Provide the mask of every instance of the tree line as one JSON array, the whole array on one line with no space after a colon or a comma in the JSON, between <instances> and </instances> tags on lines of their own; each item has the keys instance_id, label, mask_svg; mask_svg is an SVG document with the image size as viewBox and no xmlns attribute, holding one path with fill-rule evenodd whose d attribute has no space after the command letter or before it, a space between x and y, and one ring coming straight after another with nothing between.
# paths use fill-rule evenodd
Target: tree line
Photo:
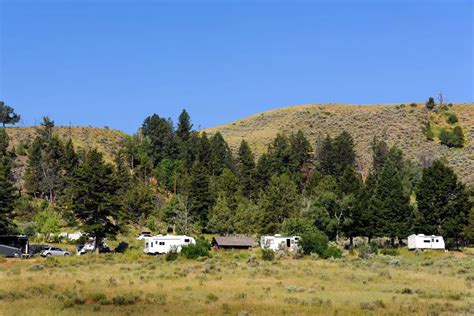
<instances>
[{"instance_id":1,"label":"tree line","mask_svg":"<svg viewBox=\"0 0 474 316\"><path fill-rule=\"evenodd\" d=\"M242 141L234 153L219 132L209 136L204 132L194 130L189 114L183 109L176 125L171 119L154 114L146 118L136 134L125 139L120 149L115 153L113 162L106 162L102 154L96 150L77 150L71 139L61 139L54 134L54 122L47 117L43 119L36 138L29 144L27 152L27 165L20 194L11 172L14 154L8 150L8 136L4 129L0 129L0 231L14 230L14 218L32 218L38 225L34 229L45 232L57 229L59 222L72 226L78 226L93 237L102 238L113 236L128 229L130 225L143 226L156 230L187 234L198 233L237 234L271 234L275 233L300 234L317 231L334 241L346 236L351 241L357 236L391 238L393 244L412 233L439 234L444 236L452 246L473 238L474 226L472 191L459 181L454 171L440 159L423 168L415 162L407 160L401 150L374 137L371 147L373 164L369 174L363 176L358 170L354 141L349 133L342 131L339 135L322 137L313 145L301 131L289 134L278 134L268 146L266 151L257 158L246 140Z\"/></svg>"}]
</instances>

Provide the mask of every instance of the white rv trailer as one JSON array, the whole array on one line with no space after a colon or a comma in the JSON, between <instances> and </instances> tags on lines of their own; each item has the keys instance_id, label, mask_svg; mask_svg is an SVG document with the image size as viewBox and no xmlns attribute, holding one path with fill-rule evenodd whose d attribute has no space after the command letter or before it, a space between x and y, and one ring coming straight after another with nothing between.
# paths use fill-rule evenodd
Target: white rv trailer
<instances>
[{"instance_id":1,"label":"white rv trailer","mask_svg":"<svg viewBox=\"0 0 474 316\"><path fill-rule=\"evenodd\" d=\"M298 236L284 236L277 234L273 236L262 236L260 239L260 245L262 249L270 249L274 251L282 250L286 250L293 251L298 244L300 237Z\"/></svg>"},{"instance_id":2,"label":"white rv trailer","mask_svg":"<svg viewBox=\"0 0 474 316\"><path fill-rule=\"evenodd\" d=\"M437 236L433 235L429 236L422 234L413 234L409 236L408 237L408 249L412 250L415 249L439 249L444 250L445 248L445 244L444 240L442 236Z\"/></svg>"},{"instance_id":3,"label":"white rv trailer","mask_svg":"<svg viewBox=\"0 0 474 316\"><path fill-rule=\"evenodd\" d=\"M156 235L158 236L146 237L144 239L144 252L148 254L162 254L167 253L174 249L179 253L181 251L182 247L188 245L196 243L194 238L187 236L183 235L179 236L169 235Z\"/></svg>"}]
</instances>

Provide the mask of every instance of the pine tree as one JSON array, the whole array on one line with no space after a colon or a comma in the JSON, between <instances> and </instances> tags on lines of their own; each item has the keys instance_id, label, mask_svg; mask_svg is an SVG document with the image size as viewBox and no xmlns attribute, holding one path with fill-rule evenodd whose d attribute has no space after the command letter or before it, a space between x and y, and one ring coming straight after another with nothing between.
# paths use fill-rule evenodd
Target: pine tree
<instances>
[{"instance_id":1,"label":"pine tree","mask_svg":"<svg viewBox=\"0 0 474 316\"><path fill-rule=\"evenodd\" d=\"M378 236L386 236L392 238L392 245L396 237L400 239L406 237L410 233L411 227L410 221L412 213L409 203L409 197L405 195L403 188L402 179L395 163L393 160L387 159L377 176L377 181L375 194L372 198L376 211L376 232Z\"/></svg>"},{"instance_id":2,"label":"pine tree","mask_svg":"<svg viewBox=\"0 0 474 316\"><path fill-rule=\"evenodd\" d=\"M8 149L9 143L9 137L5 129L6 128L0 128L0 155L3 156L7 156Z\"/></svg>"},{"instance_id":3,"label":"pine tree","mask_svg":"<svg viewBox=\"0 0 474 316\"><path fill-rule=\"evenodd\" d=\"M275 174L280 175L284 173L291 173L290 163L290 159L291 150L288 138L285 135L278 133L272 143L268 147L267 153L270 165L271 175Z\"/></svg>"},{"instance_id":4,"label":"pine tree","mask_svg":"<svg viewBox=\"0 0 474 316\"><path fill-rule=\"evenodd\" d=\"M176 138L171 119L160 118L156 113L151 116L146 118L142 126L141 130L144 136L150 138L150 155L154 166L160 162L163 159L167 158L172 159L176 159L178 155Z\"/></svg>"},{"instance_id":5,"label":"pine tree","mask_svg":"<svg viewBox=\"0 0 474 316\"><path fill-rule=\"evenodd\" d=\"M40 188L42 179L43 170L42 172L42 150L44 142L42 138L36 137L32 143L28 151L28 158L27 165L24 178L25 180L25 187L28 192L36 197L42 193Z\"/></svg>"},{"instance_id":6,"label":"pine tree","mask_svg":"<svg viewBox=\"0 0 474 316\"><path fill-rule=\"evenodd\" d=\"M232 169L233 167L233 160L231 151L227 143L219 132L215 133L210 139L210 164L211 170L213 175L220 175L225 168Z\"/></svg>"},{"instance_id":7,"label":"pine tree","mask_svg":"<svg viewBox=\"0 0 474 316\"><path fill-rule=\"evenodd\" d=\"M316 158L319 164L319 170L322 175L336 175L335 164L335 152L333 146L333 140L328 134L325 139L321 142L317 150L318 155Z\"/></svg>"},{"instance_id":8,"label":"pine tree","mask_svg":"<svg viewBox=\"0 0 474 316\"><path fill-rule=\"evenodd\" d=\"M70 139L65 143L62 159L62 167L67 175L72 175L79 162L78 157L74 149L74 146L71 139Z\"/></svg>"},{"instance_id":9,"label":"pine tree","mask_svg":"<svg viewBox=\"0 0 474 316\"><path fill-rule=\"evenodd\" d=\"M252 197L256 195L255 169L256 167L255 163L254 156L248 144L245 140L242 140L239 148L237 160L237 171L240 181L242 195L249 197Z\"/></svg>"},{"instance_id":10,"label":"pine tree","mask_svg":"<svg viewBox=\"0 0 474 316\"><path fill-rule=\"evenodd\" d=\"M149 217L157 208L156 197L151 187L144 184L140 181L134 181L129 187L125 194L121 195L121 199L122 218L129 222L134 223L139 225L143 225L145 219Z\"/></svg>"},{"instance_id":11,"label":"pine tree","mask_svg":"<svg viewBox=\"0 0 474 316\"><path fill-rule=\"evenodd\" d=\"M13 212L15 202L17 198L16 190L13 177L11 170L12 162L5 148L2 148L0 155L0 235L6 233L12 229L12 221L14 213ZM8 136L3 138L2 145L8 145ZM4 129L2 129L2 133L5 133Z\"/></svg>"},{"instance_id":12,"label":"pine tree","mask_svg":"<svg viewBox=\"0 0 474 316\"><path fill-rule=\"evenodd\" d=\"M53 135L53 131L55 124L53 120L51 120L48 116L44 116L46 117L43 117L43 121L41 123L42 128L39 131L39 135L46 141L50 141Z\"/></svg>"},{"instance_id":13,"label":"pine tree","mask_svg":"<svg viewBox=\"0 0 474 316\"><path fill-rule=\"evenodd\" d=\"M102 155L96 150L92 150L86 154L85 160L79 165L75 171L68 189L70 191L71 205L75 215L80 222L84 231L96 240L96 246L100 244L101 240L107 236L115 236L119 230L117 223L120 208L117 194L119 186L114 175L114 171L112 166L104 162Z\"/></svg>"},{"instance_id":14,"label":"pine tree","mask_svg":"<svg viewBox=\"0 0 474 316\"><path fill-rule=\"evenodd\" d=\"M286 173L282 175L273 175L270 182L259 201L259 205L261 212L261 224L264 232L271 233L277 232L281 225L284 219L297 215L301 207L301 199L297 192L296 184L295 184Z\"/></svg>"},{"instance_id":15,"label":"pine tree","mask_svg":"<svg viewBox=\"0 0 474 316\"><path fill-rule=\"evenodd\" d=\"M191 122L190 116L184 108L179 117L178 122L176 133L176 135L182 142L186 142L189 139L193 125Z\"/></svg>"},{"instance_id":16,"label":"pine tree","mask_svg":"<svg viewBox=\"0 0 474 316\"><path fill-rule=\"evenodd\" d=\"M209 215L208 228L209 232L214 233L228 235L233 232L233 215L225 194L220 192L217 199L216 203L210 211Z\"/></svg>"},{"instance_id":17,"label":"pine tree","mask_svg":"<svg viewBox=\"0 0 474 316\"><path fill-rule=\"evenodd\" d=\"M447 243L458 243L461 236L462 230L466 223L471 204L469 200L469 194L464 185L458 181L457 176L451 168L447 166L440 160L435 160L431 166L423 170L423 175L416 194L417 198L418 210L420 217L419 227L423 229L420 233L441 235L449 239Z\"/></svg>"},{"instance_id":18,"label":"pine tree","mask_svg":"<svg viewBox=\"0 0 474 316\"><path fill-rule=\"evenodd\" d=\"M241 194L239 191L240 185L238 177L229 169L226 168L216 180L215 186L215 190L225 197L228 204L231 209L235 210L237 201Z\"/></svg>"},{"instance_id":19,"label":"pine tree","mask_svg":"<svg viewBox=\"0 0 474 316\"><path fill-rule=\"evenodd\" d=\"M301 168L304 164L309 162L311 158L311 153L313 150L309 142L300 129L296 134L291 134L289 138L290 154L290 164L293 168L292 172L297 172L301 171Z\"/></svg>"},{"instance_id":20,"label":"pine tree","mask_svg":"<svg viewBox=\"0 0 474 316\"><path fill-rule=\"evenodd\" d=\"M389 149L387 143L384 141L378 141L378 139L374 136L371 146L372 151L373 165L373 170L377 171L381 169L381 168L385 162L389 154Z\"/></svg>"},{"instance_id":21,"label":"pine tree","mask_svg":"<svg viewBox=\"0 0 474 316\"><path fill-rule=\"evenodd\" d=\"M351 135L348 132L344 131L335 138L333 142L335 171L335 176L340 177L346 169L347 167L354 166L356 157L353 140Z\"/></svg>"},{"instance_id":22,"label":"pine tree","mask_svg":"<svg viewBox=\"0 0 474 316\"><path fill-rule=\"evenodd\" d=\"M0 121L2 124L4 128L6 124L10 124L14 125L20 121L20 115L19 115L15 113L13 108L7 105L2 101L0 101Z\"/></svg>"},{"instance_id":23,"label":"pine tree","mask_svg":"<svg viewBox=\"0 0 474 316\"><path fill-rule=\"evenodd\" d=\"M202 226L200 227L205 227L208 219L208 214L209 210L212 205L212 196L210 188L210 178L208 174L208 170L200 163L196 163L193 167L191 171L190 178L189 191L187 194L191 208L191 214L194 219Z\"/></svg>"}]
</instances>

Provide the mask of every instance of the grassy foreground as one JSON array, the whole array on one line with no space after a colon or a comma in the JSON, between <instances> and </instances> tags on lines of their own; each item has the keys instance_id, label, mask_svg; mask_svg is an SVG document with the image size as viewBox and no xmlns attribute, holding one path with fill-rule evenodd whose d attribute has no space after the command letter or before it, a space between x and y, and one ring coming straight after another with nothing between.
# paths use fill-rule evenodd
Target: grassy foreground
<instances>
[{"instance_id":1,"label":"grassy foreground","mask_svg":"<svg viewBox=\"0 0 474 316\"><path fill-rule=\"evenodd\" d=\"M252 252L240 251L212 252L212 258L200 260L187 260L181 257L175 262L166 262L163 256L144 256L138 248L123 254L109 254L64 258L35 258L26 260L0 259L0 315L82 315L86 314L105 315L205 315L209 314L252 315L311 315L315 314L334 315L398 315L413 314L417 315L474 314L474 258L473 254L429 253L418 255L403 250L401 256L379 256L365 260L348 255L342 259L334 260L281 258L272 262L262 261L258 249Z\"/></svg>"}]
</instances>

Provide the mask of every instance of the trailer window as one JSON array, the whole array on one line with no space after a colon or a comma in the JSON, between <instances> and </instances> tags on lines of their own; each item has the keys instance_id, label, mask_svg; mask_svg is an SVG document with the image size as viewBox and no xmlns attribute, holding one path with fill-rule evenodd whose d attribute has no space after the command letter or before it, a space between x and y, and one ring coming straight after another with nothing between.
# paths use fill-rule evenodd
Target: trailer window
<instances>
[{"instance_id":1,"label":"trailer window","mask_svg":"<svg viewBox=\"0 0 474 316\"><path fill-rule=\"evenodd\" d=\"M146 242L145 245L145 247L148 247L148 242Z\"/></svg>"},{"instance_id":2,"label":"trailer window","mask_svg":"<svg viewBox=\"0 0 474 316\"><path fill-rule=\"evenodd\" d=\"M438 238L437 240L436 238L436 242L439 242Z\"/></svg>"},{"instance_id":3,"label":"trailer window","mask_svg":"<svg viewBox=\"0 0 474 316\"><path fill-rule=\"evenodd\" d=\"M159 244L160 246L165 245L165 242L159 242Z\"/></svg>"},{"instance_id":4,"label":"trailer window","mask_svg":"<svg viewBox=\"0 0 474 316\"><path fill-rule=\"evenodd\" d=\"M424 240L424 243L430 243L432 241L428 240Z\"/></svg>"},{"instance_id":5,"label":"trailer window","mask_svg":"<svg viewBox=\"0 0 474 316\"><path fill-rule=\"evenodd\" d=\"M185 239L184 241L185 243L189 243L191 241L189 239Z\"/></svg>"}]
</instances>

